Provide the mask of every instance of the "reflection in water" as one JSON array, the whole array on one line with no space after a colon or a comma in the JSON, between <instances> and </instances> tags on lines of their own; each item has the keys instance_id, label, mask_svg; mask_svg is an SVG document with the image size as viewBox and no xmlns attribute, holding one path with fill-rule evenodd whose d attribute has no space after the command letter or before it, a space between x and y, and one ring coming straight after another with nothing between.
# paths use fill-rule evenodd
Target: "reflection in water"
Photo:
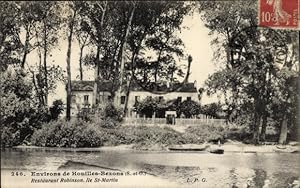
<instances>
[{"instance_id":1,"label":"reflection in water","mask_svg":"<svg viewBox=\"0 0 300 188\"><path fill-rule=\"evenodd\" d=\"M267 174L265 170L261 169L254 169L255 174L254 175L253 180L255 184L255 187L263 187L264 185L264 183L267 177Z\"/></svg>"},{"instance_id":2,"label":"reflection in water","mask_svg":"<svg viewBox=\"0 0 300 188\"><path fill-rule=\"evenodd\" d=\"M299 183L299 154L278 153L260 154L226 153L223 155L217 155L193 152L189 153L169 152L153 152L131 151L80 151L76 150L40 149L6 149L1 151L1 168L12 170L50 170L67 169L71 170L82 169L105 168L125 170L141 170L164 179L181 184L188 184L192 183L201 187L247 187L247 181L253 187L263 188L272 187L294 187L293 182Z\"/></svg>"},{"instance_id":3,"label":"reflection in water","mask_svg":"<svg viewBox=\"0 0 300 188\"><path fill-rule=\"evenodd\" d=\"M236 172L236 168L232 168L229 172L230 173L229 177L230 175L230 179L233 185L233 187L238 187L237 184L238 181Z\"/></svg>"}]
</instances>

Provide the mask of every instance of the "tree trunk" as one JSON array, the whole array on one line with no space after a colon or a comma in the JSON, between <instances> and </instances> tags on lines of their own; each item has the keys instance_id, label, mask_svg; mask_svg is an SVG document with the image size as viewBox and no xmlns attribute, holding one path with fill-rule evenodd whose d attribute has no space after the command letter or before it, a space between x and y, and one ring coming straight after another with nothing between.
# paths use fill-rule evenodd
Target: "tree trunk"
<instances>
[{"instance_id":1,"label":"tree trunk","mask_svg":"<svg viewBox=\"0 0 300 188\"><path fill-rule=\"evenodd\" d=\"M128 114L128 106L130 91L131 85L133 80L133 76L132 75L127 86L126 97L125 98L124 111L124 115L127 116Z\"/></svg>"},{"instance_id":2,"label":"tree trunk","mask_svg":"<svg viewBox=\"0 0 300 188\"><path fill-rule=\"evenodd\" d=\"M279 139L279 144L286 144L287 140L287 130L288 132L287 125L287 118L285 114L281 123L281 127Z\"/></svg>"},{"instance_id":3,"label":"tree trunk","mask_svg":"<svg viewBox=\"0 0 300 188\"><path fill-rule=\"evenodd\" d=\"M265 111L262 117L262 126L261 130L260 139L261 141L265 141L266 139L266 134L267 120L267 114Z\"/></svg>"},{"instance_id":4,"label":"tree trunk","mask_svg":"<svg viewBox=\"0 0 300 188\"><path fill-rule=\"evenodd\" d=\"M84 47L84 44L80 49L79 65L80 76L80 79L82 82L83 78L83 72L82 63L82 59Z\"/></svg>"},{"instance_id":5,"label":"tree trunk","mask_svg":"<svg viewBox=\"0 0 300 188\"><path fill-rule=\"evenodd\" d=\"M39 97L40 101L40 104L39 105L45 106L44 96L43 89L43 84L37 84L37 93ZM38 52L39 62L39 66L38 71L39 69L39 75L42 75L42 55L40 47L38 47ZM40 83L44 81L40 80L39 80L38 76L37 79L37 83Z\"/></svg>"},{"instance_id":6,"label":"tree trunk","mask_svg":"<svg viewBox=\"0 0 300 188\"><path fill-rule=\"evenodd\" d=\"M44 76L45 92L45 97L44 95L45 101L44 99L45 103L46 107L48 104L48 77L47 62L47 32L45 27L46 27L44 24L44 46L43 44L44 52Z\"/></svg>"},{"instance_id":7,"label":"tree trunk","mask_svg":"<svg viewBox=\"0 0 300 188\"><path fill-rule=\"evenodd\" d=\"M29 32L26 28L26 34L24 48L24 52L21 65L22 69L23 69L25 65L26 59L28 52L29 38Z\"/></svg>"},{"instance_id":8,"label":"tree trunk","mask_svg":"<svg viewBox=\"0 0 300 188\"><path fill-rule=\"evenodd\" d=\"M40 108L43 104L43 98L41 96L40 92L36 83L34 71L30 71L32 74L32 80L34 88L36 92L37 97L39 101L39 106Z\"/></svg>"},{"instance_id":9,"label":"tree trunk","mask_svg":"<svg viewBox=\"0 0 300 188\"><path fill-rule=\"evenodd\" d=\"M96 107L98 103L98 97L97 99L98 94L98 90L99 74L99 66L100 62L99 64L100 52L100 47L98 44L97 51L95 61L94 79L95 78L93 93L93 103L94 107Z\"/></svg>"},{"instance_id":10,"label":"tree trunk","mask_svg":"<svg viewBox=\"0 0 300 188\"><path fill-rule=\"evenodd\" d=\"M121 99L121 95L123 82L124 66L125 67L126 56L125 52L126 44L129 32L133 18L135 10L135 4L134 7L132 9L127 25L124 36L124 38L121 51L121 61L120 72L120 76L119 80L120 84L117 97L117 104L120 104Z\"/></svg>"},{"instance_id":11,"label":"tree trunk","mask_svg":"<svg viewBox=\"0 0 300 188\"><path fill-rule=\"evenodd\" d=\"M259 142L259 131L261 116L259 112L260 104L257 98L256 100L255 98L254 102L255 108L254 115L253 128L252 126L253 130L253 142L254 144L258 144Z\"/></svg>"},{"instance_id":12,"label":"tree trunk","mask_svg":"<svg viewBox=\"0 0 300 188\"><path fill-rule=\"evenodd\" d=\"M99 80L100 58L100 54L101 42L103 26L105 15L106 14L107 2L105 2L105 4L102 10L102 12L100 24L100 31L98 31L97 51L96 56L95 68L94 75L95 80L93 94L93 103L94 107L96 107L98 103L98 88Z\"/></svg>"},{"instance_id":13,"label":"tree trunk","mask_svg":"<svg viewBox=\"0 0 300 188\"><path fill-rule=\"evenodd\" d=\"M67 112L66 117L68 121L71 119L71 99L72 95L71 86L71 66L70 62L71 60L71 56L72 38L73 34L74 24L76 13L75 9L74 12L71 22L70 20L69 29L68 43L67 58L67 78Z\"/></svg>"}]
</instances>

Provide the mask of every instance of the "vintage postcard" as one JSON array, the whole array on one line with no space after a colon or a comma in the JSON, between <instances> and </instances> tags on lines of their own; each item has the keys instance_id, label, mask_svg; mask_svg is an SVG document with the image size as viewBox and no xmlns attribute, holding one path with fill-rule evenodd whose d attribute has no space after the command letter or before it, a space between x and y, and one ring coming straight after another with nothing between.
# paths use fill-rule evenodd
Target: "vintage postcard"
<instances>
[{"instance_id":1,"label":"vintage postcard","mask_svg":"<svg viewBox=\"0 0 300 188\"><path fill-rule=\"evenodd\" d=\"M198 1L8 1L0 1L0 88L1 158L1 188L83 187L160 187L249 188L300 188L299 120L299 105L299 74L299 0L228 0L220 1L202 0Z\"/></svg>"}]
</instances>

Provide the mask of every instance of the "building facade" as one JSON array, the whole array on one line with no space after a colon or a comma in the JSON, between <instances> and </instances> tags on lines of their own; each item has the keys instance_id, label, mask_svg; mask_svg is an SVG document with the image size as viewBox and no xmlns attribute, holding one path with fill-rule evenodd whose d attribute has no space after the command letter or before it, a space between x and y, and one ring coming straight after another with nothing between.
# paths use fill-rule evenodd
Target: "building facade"
<instances>
[{"instance_id":1,"label":"building facade","mask_svg":"<svg viewBox=\"0 0 300 188\"><path fill-rule=\"evenodd\" d=\"M137 115L134 111L134 106L136 102L141 101L147 97L156 97L163 100L167 101L176 99L180 101L191 100L199 102L199 98L198 93L195 82L193 83L187 83L180 85L172 91L168 92L165 91L165 88L158 89L154 92L147 91L136 82L131 85L128 101L128 111L127 116L136 117ZM94 86L95 81L72 81L72 90L71 111L71 115L74 116L82 109L87 108L92 108L95 97L93 92ZM97 104L104 105L111 101L111 92L114 84L110 81L103 81L98 84ZM126 94L121 92L120 100L115 100L119 104L114 104L119 107L124 108L126 101Z\"/></svg>"}]
</instances>

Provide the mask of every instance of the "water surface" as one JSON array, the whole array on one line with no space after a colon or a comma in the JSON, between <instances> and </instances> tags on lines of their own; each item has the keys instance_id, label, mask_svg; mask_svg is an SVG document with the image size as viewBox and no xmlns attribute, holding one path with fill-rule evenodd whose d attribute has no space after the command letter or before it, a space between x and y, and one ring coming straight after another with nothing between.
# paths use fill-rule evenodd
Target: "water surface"
<instances>
[{"instance_id":1,"label":"water surface","mask_svg":"<svg viewBox=\"0 0 300 188\"><path fill-rule=\"evenodd\" d=\"M13 149L6 149L1 151L1 166L2 170L21 170L36 171L65 169L69 170L84 169L92 169L97 166L123 170L142 170L148 173L172 182L176 182L180 185L198 184L202 187L231 187L235 185L239 187L244 187L247 181L251 179L253 187L262 187L266 179L270 180L270 187L288 187L294 180L299 179L299 173L300 169L299 164L300 154L282 153L226 153L222 155L194 152L155 152L133 151L85 151L56 149L30 148L15 148ZM196 182L190 182L196 179ZM75 164L81 164L80 166Z\"/></svg>"}]
</instances>

